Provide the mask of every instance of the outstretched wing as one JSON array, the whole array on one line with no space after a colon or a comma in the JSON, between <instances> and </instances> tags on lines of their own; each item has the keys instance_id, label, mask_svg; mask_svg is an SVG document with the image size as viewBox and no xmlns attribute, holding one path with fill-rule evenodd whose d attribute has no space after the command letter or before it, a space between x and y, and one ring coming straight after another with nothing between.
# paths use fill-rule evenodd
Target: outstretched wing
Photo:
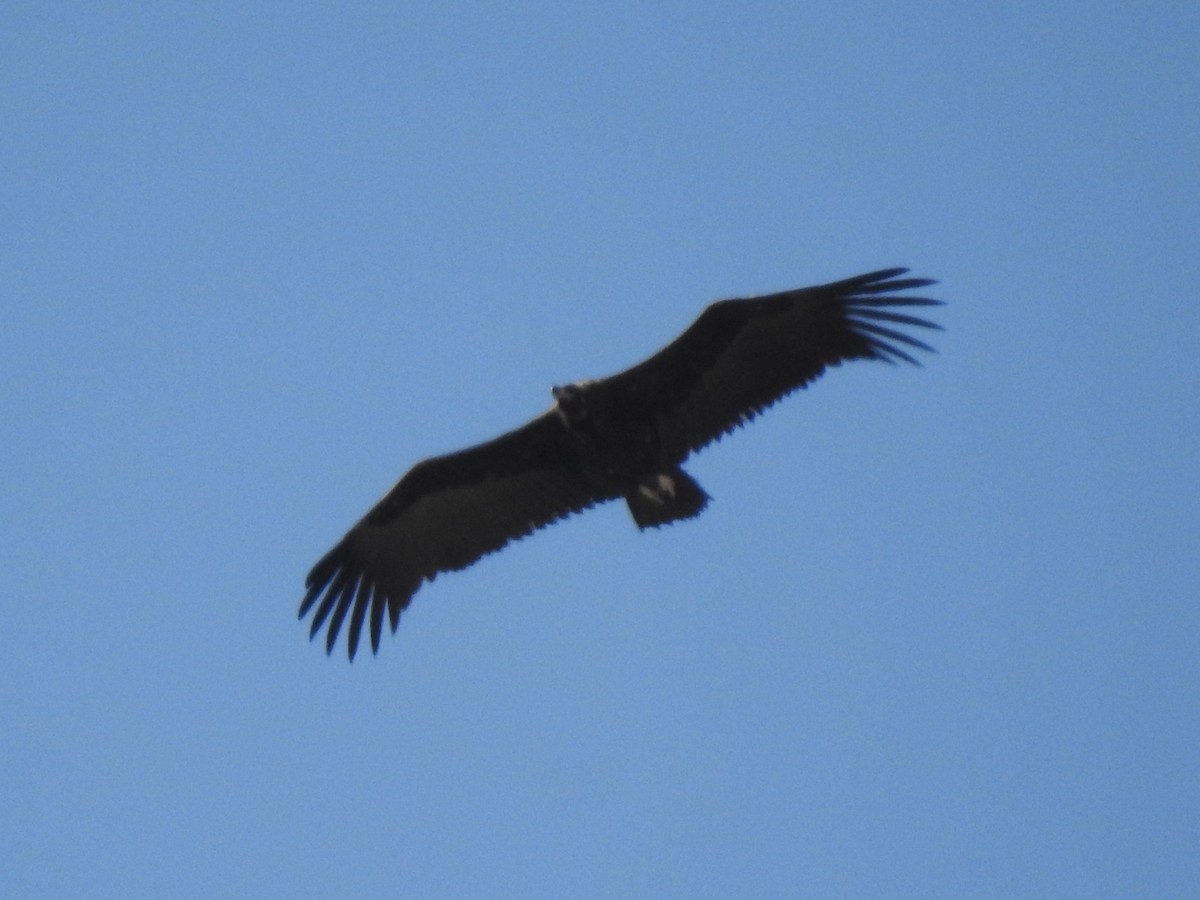
<instances>
[{"instance_id":1,"label":"outstretched wing","mask_svg":"<svg viewBox=\"0 0 1200 900\"><path fill-rule=\"evenodd\" d=\"M440 573L467 567L481 557L556 520L616 496L598 493L579 473L573 445L557 414L551 411L518 429L477 447L423 461L412 468L378 504L311 570L306 581L307 592L298 610L301 619L313 609L310 638L327 624L326 649L331 652L346 617L349 613L348 654L353 660L364 622L369 619L372 650L378 650L385 608L393 631L419 585Z\"/></svg>"},{"instance_id":2,"label":"outstretched wing","mask_svg":"<svg viewBox=\"0 0 1200 900\"><path fill-rule=\"evenodd\" d=\"M901 277L909 270L895 267L832 283L746 299L713 302L681 336L648 360L607 380L616 388L641 397L658 418L662 451L667 458L678 461L750 420L784 396L818 378L827 367L855 359L916 362L909 349L933 350L899 327L939 329L938 325L896 309L940 305L940 301L911 295L896 296L897 292L933 285L930 279Z\"/></svg>"}]
</instances>

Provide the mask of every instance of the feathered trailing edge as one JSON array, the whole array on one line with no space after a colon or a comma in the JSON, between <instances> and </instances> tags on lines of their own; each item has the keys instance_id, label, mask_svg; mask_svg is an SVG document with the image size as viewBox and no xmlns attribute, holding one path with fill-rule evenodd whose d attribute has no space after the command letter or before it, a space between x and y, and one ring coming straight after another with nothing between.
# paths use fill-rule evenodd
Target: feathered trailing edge
<instances>
[{"instance_id":1,"label":"feathered trailing edge","mask_svg":"<svg viewBox=\"0 0 1200 900\"><path fill-rule=\"evenodd\" d=\"M922 288L936 284L936 280L924 278L895 278L908 272L907 268L900 267L878 271L839 283L834 286L847 285L854 292L842 303L847 321L854 330L865 338L878 359L891 363L901 360L919 366L919 361L911 355L888 341L896 341L927 352L937 353L931 346L905 333L875 323L886 322L943 331L941 326L928 320L910 315L889 311L886 307L927 307L944 305L942 301L922 297L875 296L881 294Z\"/></svg>"},{"instance_id":2,"label":"feathered trailing edge","mask_svg":"<svg viewBox=\"0 0 1200 900\"><path fill-rule=\"evenodd\" d=\"M401 609L399 604L385 603L381 597L372 603L373 585L364 582L365 577L347 542L343 541L316 564L306 579L306 594L300 606L298 617L303 619L319 596L324 596L313 617L310 628L310 640L315 636L332 612L326 639L326 652L332 652L345 617L353 602L353 609L348 636L348 652L352 660L356 652L364 618L369 606L371 613L370 628L373 651L378 651L382 628L382 618L385 605L389 608L392 632L397 628Z\"/></svg>"}]
</instances>

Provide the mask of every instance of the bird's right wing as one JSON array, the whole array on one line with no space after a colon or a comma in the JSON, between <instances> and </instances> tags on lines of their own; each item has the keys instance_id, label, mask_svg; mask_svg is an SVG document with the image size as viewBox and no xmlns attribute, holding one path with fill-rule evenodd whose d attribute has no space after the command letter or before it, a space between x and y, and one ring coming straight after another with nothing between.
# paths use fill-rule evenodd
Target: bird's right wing
<instances>
[{"instance_id":1,"label":"bird's right wing","mask_svg":"<svg viewBox=\"0 0 1200 900\"><path fill-rule=\"evenodd\" d=\"M666 458L678 461L753 418L782 397L818 378L828 366L854 359L916 362L909 349L932 350L901 327L939 329L936 324L897 309L940 305L940 301L896 293L933 284L930 279L902 277L908 270L897 268L869 273L834 283L745 299L724 300L711 304L681 336L646 361L608 379L613 389L642 399L646 409L658 417L660 444Z\"/></svg>"}]
</instances>

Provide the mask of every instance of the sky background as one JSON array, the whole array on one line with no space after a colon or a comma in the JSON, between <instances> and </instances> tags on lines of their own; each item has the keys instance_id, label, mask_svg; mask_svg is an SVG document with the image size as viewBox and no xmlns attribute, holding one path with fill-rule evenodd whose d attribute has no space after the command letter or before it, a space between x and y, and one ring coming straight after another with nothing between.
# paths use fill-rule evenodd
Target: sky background
<instances>
[{"instance_id":1,"label":"sky background","mask_svg":"<svg viewBox=\"0 0 1200 900\"><path fill-rule=\"evenodd\" d=\"M0 655L0 892L6 896L235 897L1190 897L1200 882L1200 295L1200 5L1193 3L842 3L10 4L0 16L0 385L4 653ZM666 344L711 300L817 283L897 264L940 280L937 349L921 369L862 363L837 370L688 465L716 501L697 521L641 535L618 504L573 519L423 588L378 656L328 657L295 616L306 571L414 461L490 438L542 412L554 383L614 373Z\"/></svg>"}]
</instances>

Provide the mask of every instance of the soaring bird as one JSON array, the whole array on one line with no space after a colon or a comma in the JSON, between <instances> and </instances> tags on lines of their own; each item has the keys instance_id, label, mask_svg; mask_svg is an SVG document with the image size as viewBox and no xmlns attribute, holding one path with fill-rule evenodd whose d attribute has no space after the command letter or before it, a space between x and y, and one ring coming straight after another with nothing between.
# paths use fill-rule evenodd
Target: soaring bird
<instances>
[{"instance_id":1,"label":"soaring bird","mask_svg":"<svg viewBox=\"0 0 1200 900\"><path fill-rule=\"evenodd\" d=\"M904 293L936 283L929 279L906 277L906 268L889 268L822 285L749 298L714 301L680 336L645 361L610 377L552 387L553 406L525 425L477 446L419 462L313 567L307 578L299 618L312 612L310 638L326 627L326 650L331 653L348 614L347 654L354 659L364 623L369 622L372 651L378 652L385 610L392 632L422 582L461 569L544 526L605 501L624 499L639 530L698 516L711 498L681 467L689 455L748 422L783 397L811 383L829 367L857 358L917 364L909 350L933 350L901 327L939 329L938 325L900 309L940 305L940 301Z\"/></svg>"}]
</instances>

